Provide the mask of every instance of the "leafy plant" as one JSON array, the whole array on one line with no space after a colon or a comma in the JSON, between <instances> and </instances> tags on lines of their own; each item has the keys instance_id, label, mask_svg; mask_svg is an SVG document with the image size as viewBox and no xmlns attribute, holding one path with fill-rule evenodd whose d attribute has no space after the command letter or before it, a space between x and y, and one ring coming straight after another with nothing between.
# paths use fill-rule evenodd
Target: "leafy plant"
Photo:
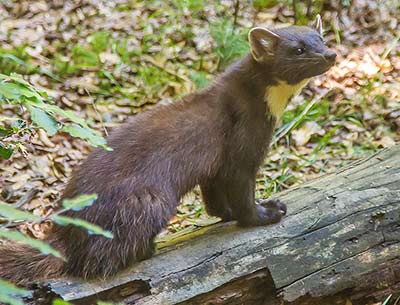
<instances>
[{"instance_id":1,"label":"leafy plant","mask_svg":"<svg viewBox=\"0 0 400 305\"><path fill-rule=\"evenodd\" d=\"M45 220L51 220L60 225L68 225L72 224L84 228L91 234L95 234L102 235L108 238L112 238L113 237L111 233L102 229L98 226L82 220L60 215L69 210L78 211L92 204L97 198L97 194L84 194L72 199L65 199L62 204L63 208L56 212L45 218L37 216L25 211L20 210L10 205L0 201L0 216L6 219L7 223L4 225L0 226L0 237L19 242L23 242L39 250L43 253L50 254L50 253L57 257L61 257L61 255L56 251L50 248L47 244L35 239L30 238L16 231L12 231L7 228L14 222L19 221L28 221L37 223L42 222Z\"/></svg>"},{"instance_id":2,"label":"leafy plant","mask_svg":"<svg viewBox=\"0 0 400 305\"><path fill-rule=\"evenodd\" d=\"M207 78L207 73L206 73L202 71L191 71L189 74L189 78L195 83L197 88L200 89L205 88L208 84L209 82Z\"/></svg>"},{"instance_id":3,"label":"leafy plant","mask_svg":"<svg viewBox=\"0 0 400 305\"><path fill-rule=\"evenodd\" d=\"M252 3L254 8L259 9L265 8L269 8L275 6L280 1L276 0L253 0Z\"/></svg>"},{"instance_id":4,"label":"leafy plant","mask_svg":"<svg viewBox=\"0 0 400 305\"><path fill-rule=\"evenodd\" d=\"M172 0L173 5L181 11L188 10L186 11L194 12L198 12L204 9L204 1L200 0Z\"/></svg>"},{"instance_id":5,"label":"leafy plant","mask_svg":"<svg viewBox=\"0 0 400 305\"><path fill-rule=\"evenodd\" d=\"M64 75L73 74L80 71L98 67L100 64L100 62L98 54L91 50L81 45L76 44L72 46L71 58L63 56L57 54L52 61L55 68L58 73Z\"/></svg>"},{"instance_id":6,"label":"leafy plant","mask_svg":"<svg viewBox=\"0 0 400 305\"><path fill-rule=\"evenodd\" d=\"M29 56L25 50L27 46L20 46L10 50L0 49L0 66L2 73L8 74L12 72L17 72L21 73L28 74L36 72L36 69L29 62Z\"/></svg>"},{"instance_id":7,"label":"leafy plant","mask_svg":"<svg viewBox=\"0 0 400 305\"><path fill-rule=\"evenodd\" d=\"M99 146L108 149L105 139L96 131L90 128L87 124L85 120L79 117L70 110L64 110L50 102L46 92L39 90L26 81L18 74L13 73L9 76L0 74L0 105L4 103L18 104L28 111L33 124L31 127L25 120L4 117L0 117L0 122L12 122L7 125L0 126L0 157L6 159L10 158L14 150L17 148L23 149L23 144L20 140L20 134L25 133L31 133L36 128L42 128L51 136L60 131L68 132L71 136L82 138L94 146Z\"/></svg>"},{"instance_id":8,"label":"leafy plant","mask_svg":"<svg viewBox=\"0 0 400 305\"><path fill-rule=\"evenodd\" d=\"M248 44L246 40L246 31L242 29L235 27L232 21L225 19L222 20L211 25L210 31L213 38L215 42L215 46L214 50L217 55L219 59L218 66L219 69L225 67L234 60L246 54L249 50Z\"/></svg>"},{"instance_id":9,"label":"leafy plant","mask_svg":"<svg viewBox=\"0 0 400 305\"><path fill-rule=\"evenodd\" d=\"M84 194L72 199L67 199L62 202L63 208L47 217L40 217L25 211L20 210L10 205L0 201L0 216L6 220L6 224L0 225L0 238L4 238L14 242L18 242L26 244L38 250L44 254L50 254L55 256L64 260L62 255L45 242L29 237L17 231L7 228L18 221L29 221L38 223L49 219L60 225L77 225L87 230L91 234L97 234L102 235L108 238L113 238L112 233L104 230L98 226L79 219L76 219L59 215L68 210L72 210L76 211L91 205L97 198L97 194ZM6 281L0 279L0 302L13 305L23 305L21 298L28 295L28 291L18 288L14 285ZM52 304L70 304L61 300L57 300Z\"/></svg>"},{"instance_id":10,"label":"leafy plant","mask_svg":"<svg viewBox=\"0 0 400 305\"><path fill-rule=\"evenodd\" d=\"M31 56L26 52L27 45L21 45L11 49L0 49L0 70L4 74L8 75L13 72L23 74L32 74L37 73L45 75L59 82L60 78L47 69L41 67L36 65L32 64L31 60Z\"/></svg>"},{"instance_id":11,"label":"leafy plant","mask_svg":"<svg viewBox=\"0 0 400 305\"><path fill-rule=\"evenodd\" d=\"M96 33L91 36L91 40L90 44L94 52L98 54L107 50L109 39L109 34L106 32L102 31Z\"/></svg>"},{"instance_id":12,"label":"leafy plant","mask_svg":"<svg viewBox=\"0 0 400 305\"><path fill-rule=\"evenodd\" d=\"M52 63L56 71L61 75L67 75L74 74L83 70L96 70L103 65L100 60L100 53L105 52L114 42L111 38L109 33L104 31L93 33L88 39L90 44L74 44L68 48L67 56L60 55L61 51L57 53L52 60ZM64 45L59 47L65 47Z\"/></svg>"}]
</instances>

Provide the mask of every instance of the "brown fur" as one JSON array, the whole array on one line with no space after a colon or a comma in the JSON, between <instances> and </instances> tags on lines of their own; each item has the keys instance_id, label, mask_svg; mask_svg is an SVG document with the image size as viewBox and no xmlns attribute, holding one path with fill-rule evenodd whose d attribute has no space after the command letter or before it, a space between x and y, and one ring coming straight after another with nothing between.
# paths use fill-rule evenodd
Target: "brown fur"
<instances>
[{"instance_id":1,"label":"brown fur","mask_svg":"<svg viewBox=\"0 0 400 305\"><path fill-rule=\"evenodd\" d=\"M7 242L0 245L0 274L2 279L8 279L13 282L25 285L31 283L33 279L38 280L43 280L43 279L56 277L61 274L64 263L63 261L51 255L44 255L37 250L23 244Z\"/></svg>"},{"instance_id":2,"label":"brown fur","mask_svg":"<svg viewBox=\"0 0 400 305\"><path fill-rule=\"evenodd\" d=\"M279 53L261 62L256 60L249 54L223 74L208 88L173 104L158 107L135 116L112 133L107 143L114 151L95 149L74 173L62 197L69 198L85 193L98 193L98 198L93 205L77 212L66 212L67 216L78 217L101 226L115 235L113 239L88 234L85 230L72 226L56 227L49 239L51 245L66 255L66 264L50 256L39 254L24 246L6 244L0 247L0 277L9 279L19 283L26 283L34 279L65 274L87 278L108 276L124 268L133 262L149 257L153 251L153 239L162 229L166 228L170 219L176 212L177 205L181 197L196 185L200 185L208 214L221 217L224 221L237 220L240 225L263 225L278 222L286 211L285 205L276 200L264 201L256 206L254 195L256 173L267 151L276 122L275 116L268 112L265 99L265 89L282 81L293 83L295 79L304 79L321 73L330 67L322 59L318 67L314 60L308 69L303 60L299 69L286 80L279 73L279 60L287 60ZM319 36L314 30L303 28L290 30L275 30L281 37L281 42L273 41L273 48L278 50L285 34L292 39L297 35L301 38ZM309 72L317 66L318 70Z\"/></svg>"}]
</instances>

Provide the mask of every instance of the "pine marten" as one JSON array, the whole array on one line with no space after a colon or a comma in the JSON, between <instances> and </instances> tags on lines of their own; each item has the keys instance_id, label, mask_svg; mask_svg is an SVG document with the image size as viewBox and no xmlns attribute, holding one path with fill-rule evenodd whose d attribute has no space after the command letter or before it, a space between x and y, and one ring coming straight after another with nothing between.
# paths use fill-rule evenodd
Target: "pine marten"
<instances>
[{"instance_id":1,"label":"pine marten","mask_svg":"<svg viewBox=\"0 0 400 305\"><path fill-rule=\"evenodd\" d=\"M321 23L318 19L316 28L296 26L270 30L260 27L251 29L248 36L251 52L233 65L207 88L170 105L160 105L151 110L139 114L130 119L108 137L108 144L114 151L95 149L73 174L63 194L61 199L71 198L80 194L97 193L98 198L92 205L80 211L68 211L65 215L86 220L112 232L115 238L109 239L99 235L90 235L83 229L72 226L55 226L47 241L67 258L66 262L49 255L44 255L25 245L7 242L0 247L0 278L7 279L19 284L26 284L36 280L65 275L87 278L104 277L114 274L134 262L151 256L154 249L153 239L160 231L166 228L170 219L176 212L179 199L196 186L200 186L207 213L219 217L224 221L236 220L240 226L256 226L277 223L286 212L286 205L278 200L263 200L255 204L255 184L256 174L268 149L274 129L290 98L300 90L311 77L324 73L334 64L336 54L325 46L321 34Z\"/></svg>"}]
</instances>

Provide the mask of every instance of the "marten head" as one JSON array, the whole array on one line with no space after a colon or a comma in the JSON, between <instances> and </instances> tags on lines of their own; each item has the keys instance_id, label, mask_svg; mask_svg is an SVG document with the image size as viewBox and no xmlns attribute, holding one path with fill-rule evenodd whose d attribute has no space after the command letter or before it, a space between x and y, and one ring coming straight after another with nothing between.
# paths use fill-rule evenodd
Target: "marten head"
<instances>
[{"instance_id":1,"label":"marten head","mask_svg":"<svg viewBox=\"0 0 400 305\"><path fill-rule=\"evenodd\" d=\"M324 73L335 63L336 53L325 46L322 36L322 22L318 15L315 28L300 26L292 26L284 28L271 30L261 27L256 27L250 30L248 37L252 56L257 63L267 69L272 70L273 75L279 81L284 81L290 84L296 84L305 79Z\"/></svg>"}]
</instances>

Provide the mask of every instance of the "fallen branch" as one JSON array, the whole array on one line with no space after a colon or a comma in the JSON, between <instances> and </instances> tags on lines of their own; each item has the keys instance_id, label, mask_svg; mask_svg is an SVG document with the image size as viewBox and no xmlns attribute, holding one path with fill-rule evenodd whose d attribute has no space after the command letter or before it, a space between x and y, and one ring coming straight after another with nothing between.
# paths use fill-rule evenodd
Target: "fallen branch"
<instances>
[{"instance_id":1,"label":"fallen branch","mask_svg":"<svg viewBox=\"0 0 400 305\"><path fill-rule=\"evenodd\" d=\"M277 195L288 204L288 214L282 222L277 225L242 229L231 223L210 226L183 237L162 248L159 254L148 260L140 262L112 279L84 283L75 279L61 279L50 281L46 289L42 288L35 292L59 297L77 304L93 304L97 299L130 304L303 304L341 304L339 300L347 300L353 304L367 304L371 301L383 301L390 293L399 294L400 290L400 145L381 151L366 159L358 161L343 169ZM45 304L34 297L30 304Z\"/></svg>"}]
</instances>

